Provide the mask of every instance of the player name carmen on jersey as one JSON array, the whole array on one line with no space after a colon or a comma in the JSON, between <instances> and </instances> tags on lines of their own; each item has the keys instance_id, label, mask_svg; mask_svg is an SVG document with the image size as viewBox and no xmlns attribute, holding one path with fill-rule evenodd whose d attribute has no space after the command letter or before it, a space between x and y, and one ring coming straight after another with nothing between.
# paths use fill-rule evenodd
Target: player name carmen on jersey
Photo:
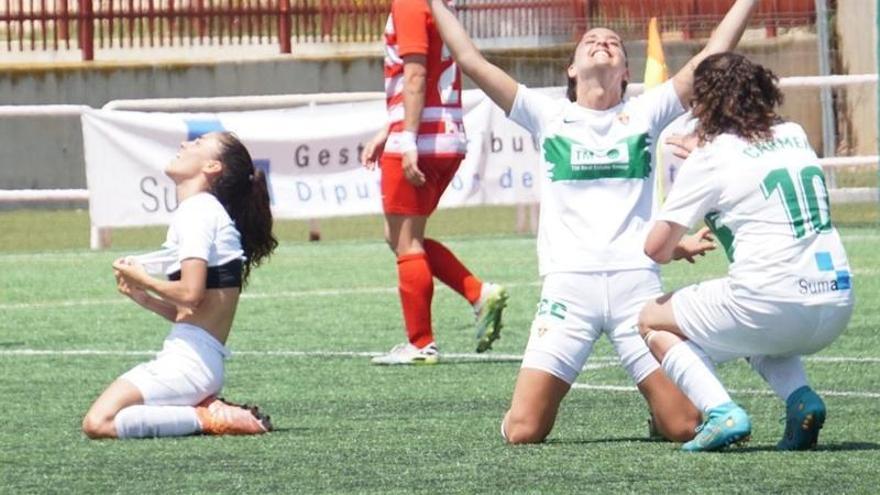
<instances>
[{"instance_id":1,"label":"player name carmen on jersey","mask_svg":"<svg viewBox=\"0 0 880 495\"><path fill-rule=\"evenodd\" d=\"M812 149L807 139L797 136L787 136L783 137L778 137L772 140L757 143L744 149L743 153L751 158L757 158L768 152L773 152L790 149L795 149L810 150Z\"/></svg>"}]
</instances>

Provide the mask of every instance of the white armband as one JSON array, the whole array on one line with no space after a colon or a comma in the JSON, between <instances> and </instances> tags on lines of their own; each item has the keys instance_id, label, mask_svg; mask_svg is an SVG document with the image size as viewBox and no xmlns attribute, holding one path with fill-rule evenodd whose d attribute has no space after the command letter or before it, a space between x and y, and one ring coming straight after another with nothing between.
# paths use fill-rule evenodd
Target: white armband
<instances>
[{"instance_id":1,"label":"white armband","mask_svg":"<svg viewBox=\"0 0 880 495\"><path fill-rule=\"evenodd\" d=\"M410 131L400 131L399 134L400 152L405 153L417 150L417 133Z\"/></svg>"}]
</instances>

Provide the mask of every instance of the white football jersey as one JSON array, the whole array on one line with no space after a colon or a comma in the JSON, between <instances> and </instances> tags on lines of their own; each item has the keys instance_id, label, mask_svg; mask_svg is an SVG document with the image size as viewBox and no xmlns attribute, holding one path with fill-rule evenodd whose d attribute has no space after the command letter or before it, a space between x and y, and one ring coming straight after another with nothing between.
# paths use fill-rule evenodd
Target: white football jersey
<instances>
[{"instance_id":1,"label":"white football jersey","mask_svg":"<svg viewBox=\"0 0 880 495\"><path fill-rule=\"evenodd\" d=\"M656 270L656 265L643 252L644 243L656 206L654 190L655 181L654 144L662 129L685 111L670 81L639 96L625 101L606 111L591 110L564 99L554 99L523 86L519 87L509 117L539 139L543 160L538 241L539 269L542 276L555 272L590 272L648 268Z\"/></svg>"},{"instance_id":2,"label":"white football jersey","mask_svg":"<svg viewBox=\"0 0 880 495\"><path fill-rule=\"evenodd\" d=\"M773 127L773 140L753 144L733 135L725 134L693 152L681 168L658 219L692 227L703 218L714 233L730 259L729 274L732 288L771 300L802 301L808 305L847 301L852 282L846 254L839 236L831 221L829 199L822 169L802 127L794 123L783 123Z\"/></svg>"},{"instance_id":3,"label":"white football jersey","mask_svg":"<svg viewBox=\"0 0 880 495\"><path fill-rule=\"evenodd\" d=\"M205 259L208 267L220 266L237 259L244 259L239 231L222 205L215 196L209 193L199 193L182 201L173 215L163 247L170 252L176 253L176 261L165 269L167 275L180 270L180 262L189 258Z\"/></svg>"}]
</instances>

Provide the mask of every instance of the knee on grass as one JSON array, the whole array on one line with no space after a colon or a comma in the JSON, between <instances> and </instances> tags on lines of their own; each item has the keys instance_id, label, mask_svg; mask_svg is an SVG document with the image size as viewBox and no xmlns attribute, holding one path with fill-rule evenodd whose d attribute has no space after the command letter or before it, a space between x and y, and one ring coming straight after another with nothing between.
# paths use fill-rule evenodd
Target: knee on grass
<instances>
[{"instance_id":1,"label":"knee on grass","mask_svg":"<svg viewBox=\"0 0 880 495\"><path fill-rule=\"evenodd\" d=\"M90 439L113 438L114 436L114 426L112 418L108 418L89 412L83 419L81 427L83 433Z\"/></svg>"},{"instance_id":2,"label":"knee on grass","mask_svg":"<svg viewBox=\"0 0 880 495\"><path fill-rule=\"evenodd\" d=\"M507 443L512 444L521 444L540 443L544 441L552 427L543 424L539 419L514 415L508 412L505 416L502 422L502 435Z\"/></svg>"},{"instance_id":3,"label":"knee on grass","mask_svg":"<svg viewBox=\"0 0 880 495\"><path fill-rule=\"evenodd\" d=\"M672 418L655 418L655 426L662 436L668 440L675 442L681 443L689 441L694 438L696 428L702 423L702 417L696 409L692 411Z\"/></svg>"}]
</instances>

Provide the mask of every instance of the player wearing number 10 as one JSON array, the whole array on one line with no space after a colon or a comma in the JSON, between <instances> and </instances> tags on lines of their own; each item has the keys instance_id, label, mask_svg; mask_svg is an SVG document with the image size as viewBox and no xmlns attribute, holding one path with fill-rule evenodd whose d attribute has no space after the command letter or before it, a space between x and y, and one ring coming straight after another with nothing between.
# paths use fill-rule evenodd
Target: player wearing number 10
<instances>
[{"instance_id":1,"label":"player wearing number 10","mask_svg":"<svg viewBox=\"0 0 880 495\"><path fill-rule=\"evenodd\" d=\"M733 402L713 372L713 363L744 357L787 405L786 430L777 447L784 450L799 450L814 447L827 412L821 398L809 387L800 356L824 349L844 331L851 316L854 302L851 275L844 247L831 222L828 193L817 158L801 126L780 120L774 108L783 100L773 73L741 56L725 52L705 59L695 70L693 109L699 145L686 160L646 242L645 253L660 263L669 262L680 237L704 216L731 260L728 277L690 286L645 305L640 317L640 331L666 372L707 418L696 437L682 448L692 451L716 450L749 437L752 428L746 412Z\"/></svg>"}]
</instances>

